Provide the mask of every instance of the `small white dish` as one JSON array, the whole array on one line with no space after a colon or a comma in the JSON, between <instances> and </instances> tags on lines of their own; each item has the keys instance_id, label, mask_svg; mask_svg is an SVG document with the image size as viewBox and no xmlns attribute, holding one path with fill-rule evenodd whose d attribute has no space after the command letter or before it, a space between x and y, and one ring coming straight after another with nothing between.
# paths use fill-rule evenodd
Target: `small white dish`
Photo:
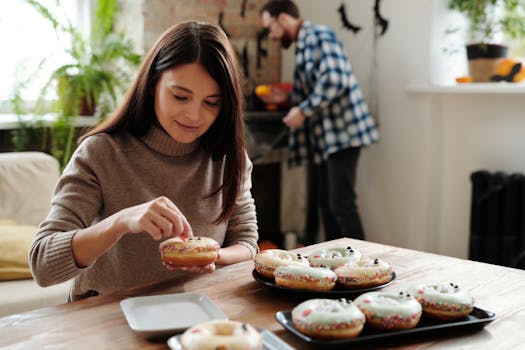
<instances>
[{"instance_id":1,"label":"small white dish","mask_svg":"<svg viewBox=\"0 0 525 350\"><path fill-rule=\"evenodd\" d=\"M273 333L265 329L259 329L262 337L263 343L263 350L296 350ZM180 340L181 334L170 337L167 342L167 343L171 350L182 350L182 346Z\"/></svg>"},{"instance_id":2,"label":"small white dish","mask_svg":"<svg viewBox=\"0 0 525 350\"><path fill-rule=\"evenodd\" d=\"M215 319L228 319L226 315L205 295L190 293L181 293L177 294L172 294L136 297L125 299L120 302L120 306L131 329L145 337L157 337L179 333L195 324Z\"/></svg>"}]
</instances>

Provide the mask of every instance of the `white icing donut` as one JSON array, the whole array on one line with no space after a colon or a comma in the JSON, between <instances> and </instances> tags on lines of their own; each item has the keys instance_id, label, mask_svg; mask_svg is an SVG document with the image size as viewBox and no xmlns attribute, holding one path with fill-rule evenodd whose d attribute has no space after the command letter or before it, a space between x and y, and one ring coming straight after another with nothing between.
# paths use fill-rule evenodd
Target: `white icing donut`
<instances>
[{"instance_id":1,"label":"white icing donut","mask_svg":"<svg viewBox=\"0 0 525 350\"><path fill-rule=\"evenodd\" d=\"M218 260L220 245L214 239L207 237L193 237L184 242L180 238L176 237L164 241L158 246L162 261L174 265L206 265Z\"/></svg>"},{"instance_id":2,"label":"white icing donut","mask_svg":"<svg viewBox=\"0 0 525 350\"><path fill-rule=\"evenodd\" d=\"M460 289L459 286L452 283L441 283L443 284L425 285L417 285L410 288L410 291L421 304L423 308L423 313L427 316L442 320L451 320L460 318L466 316L472 312L474 301L472 296L467 292Z\"/></svg>"},{"instance_id":3,"label":"white icing donut","mask_svg":"<svg viewBox=\"0 0 525 350\"><path fill-rule=\"evenodd\" d=\"M198 324L186 330L181 337L182 350L215 350L219 349L238 350L260 350L263 348L261 335L254 327L248 324L230 320L214 320Z\"/></svg>"},{"instance_id":4,"label":"white icing donut","mask_svg":"<svg viewBox=\"0 0 525 350\"><path fill-rule=\"evenodd\" d=\"M338 277L337 283L345 288L351 289L364 288L368 288L384 284L388 282L392 279L392 275L393 269L390 264L385 261L378 259L363 258L363 259L354 262L350 262L345 265L335 268L334 271Z\"/></svg>"},{"instance_id":5,"label":"white icing donut","mask_svg":"<svg viewBox=\"0 0 525 350\"><path fill-rule=\"evenodd\" d=\"M296 306L292 311L292 320L296 328L301 332L307 335L315 338L334 339L349 338L357 336L361 331L365 322L365 315L356 307L352 301L345 299L334 300L332 299L311 299L303 302Z\"/></svg>"},{"instance_id":6,"label":"white icing donut","mask_svg":"<svg viewBox=\"0 0 525 350\"><path fill-rule=\"evenodd\" d=\"M317 250L311 253L308 257L309 262L312 267L328 267L332 269L336 267L344 265L350 262L357 261L361 259L361 253L357 250L353 249L350 247L343 248L341 247L329 247L323 249Z\"/></svg>"},{"instance_id":7,"label":"white icing donut","mask_svg":"<svg viewBox=\"0 0 525 350\"><path fill-rule=\"evenodd\" d=\"M275 269L274 273L275 281L277 285L295 289L316 290L316 291L331 290L335 285L337 278L336 274L331 270L327 268L305 266L301 265L281 265Z\"/></svg>"},{"instance_id":8,"label":"white icing donut","mask_svg":"<svg viewBox=\"0 0 525 350\"><path fill-rule=\"evenodd\" d=\"M415 327L419 321L422 313L422 308L420 303L411 294L404 292L395 293L387 292L369 292L359 296L354 301L358 308L359 307L366 317L366 324L382 330L394 330L409 329Z\"/></svg>"},{"instance_id":9,"label":"white icing donut","mask_svg":"<svg viewBox=\"0 0 525 350\"><path fill-rule=\"evenodd\" d=\"M274 279L273 271L279 266L284 265L296 264L309 266L308 260L300 254L296 253L292 253L285 250L277 249L266 249L256 254L254 258L254 264L255 270L267 278Z\"/></svg>"}]
</instances>

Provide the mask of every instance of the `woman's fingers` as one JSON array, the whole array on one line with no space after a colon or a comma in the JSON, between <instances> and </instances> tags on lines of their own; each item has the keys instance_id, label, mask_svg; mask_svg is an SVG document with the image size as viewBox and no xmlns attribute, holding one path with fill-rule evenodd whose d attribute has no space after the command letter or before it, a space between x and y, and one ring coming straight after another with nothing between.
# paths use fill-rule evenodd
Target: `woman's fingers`
<instances>
[{"instance_id":1,"label":"woman's fingers","mask_svg":"<svg viewBox=\"0 0 525 350\"><path fill-rule=\"evenodd\" d=\"M168 200L167 200L166 204L168 208L176 212L181 221L182 226L180 230L181 231L174 232L174 234L179 236L184 240L186 240L192 237L193 237L193 232L191 226L184 215L183 214L180 210L175 204Z\"/></svg>"}]
</instances>

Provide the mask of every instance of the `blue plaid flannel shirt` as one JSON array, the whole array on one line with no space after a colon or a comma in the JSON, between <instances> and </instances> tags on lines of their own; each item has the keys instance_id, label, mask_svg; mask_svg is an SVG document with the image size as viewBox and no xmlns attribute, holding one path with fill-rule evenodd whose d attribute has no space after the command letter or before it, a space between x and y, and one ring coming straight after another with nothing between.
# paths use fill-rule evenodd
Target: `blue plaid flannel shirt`
<instances>
[{"instance_id":1,"label":"blue plaid flannel shirt","mask_svg":"<svg viewBox=\"0 0 525 350\"><path fill-rule=\"evenodd\" d=\"M289 166L296 166L310 161L318 164L327 159L329 155L347 148L371 145L379 140L379 135L376 124L369 112L342 44L330 28L305 21L300 29L296 43L296 62L292 95L292 101L294 105L298 105L307 118L302 127L290 130L289 143Z\"/></svg>"}]
</instances>

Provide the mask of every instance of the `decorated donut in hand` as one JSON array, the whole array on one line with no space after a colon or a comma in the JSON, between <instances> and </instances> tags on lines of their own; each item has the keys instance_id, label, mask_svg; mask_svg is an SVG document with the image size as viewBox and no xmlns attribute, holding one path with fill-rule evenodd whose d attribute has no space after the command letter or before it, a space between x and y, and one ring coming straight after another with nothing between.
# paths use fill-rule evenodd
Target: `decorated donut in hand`
<instances>
[{"instance_id":1,"label":"decorated donut in hand","mask_svg":"<svg viewBox=\"0 0 525 350\"><path fill-rule=\"evenodd\" d=\"M266 249L256 254L254 258L254 267L256 271L267 278L274 279L274 271L278 266L295 264L298 265L309 266L309 261L304 257L300 254L296 253L292 253L285 250L277 249Z\"/></svg>"},{"instance_id":2,"label":"decorated donut in hand","mask_svg":"<svg viewBox=\"0 0 525 350\"><path fill-rule=\"evenodd\" d=\"M183 350L216 350L220 349L237 350L262 350L263 348L261 335L254 327L249 324L230 320L213 320L208 322L200 323L189 328L181 335L181 344Z\"/></svg>"},{"instance_id":3,"label":"decorated donut in hand","mask_svg":"<svg viewBox=\"0 0 525 350\"><path fill-rule=\"evenodd\" d=\"M218 242L211 238L207 237L194 237L190 238L186 241L182 241L179 237L164 240L159 246L159 251L163 262L173 265L206 265L214 262L218 259L220 246Z\"/></svg>"},{"instance_id":4,"label":"decorated donut in hand","mask_svg":"<svg viewBox=\"0 0 525 350\"><path fill-rule=\"evenodd\" d=\"M331 339L338 339L351 338L356 336L362 331L365 320L365 315L356 307L352 301L345 299L334 300L330 299L311 299L303 302L296 306L292 311L292 320L296 328L302 333L314 338Z\"/></svg>"},{"instance_id":5,"label":"decorated donut in hand","mask_svg":"<svg viewBox=\"0 0 525 350\"><path fill-rule=\"evenodd\" d=\"M387 292L369 292L359 296L354 301L355 305L366 315L366 324L374 328L382 330L400 330L409 329L415 327L419 321L422 313L422 309L421 305L410 293L404 292L395 293Z\"/></svg>"},{"instance_id":6,"label":"decorated donut in hand","mask_svg":"<svg viewBox=\"0 0 525 350\"><path fill-rule=\"evenodd\" d=\"M312 267L318 267L322 266L327 267L334 269L339 266L341 266L351 262L357 261L361 259L361 254L359 251L352 248L349 246L347 247L330 247L317 250L311 253L308 257L309 262Z\"/></svg>"},{"instance_id":7,"label":"decorated donut in hand","mask_svg":"<svg viewBox=\"0 0 525 350\"><path fill-rule=\"evenodd\" d=\"M424 315L433 318L446 321L458 319L466 316L472 313L474 301L472 296L467 292L463 290L457 285L453 283L445 283L441 284L417 285L409 289L422 306Z\"/></svg>"},{"instance_id":8,"label":"decorated donut in hand","mask_svg":"<svg viewBox=\"0 0 525 350\"><path fill-rule=\"evenodd\" d=\"M370 288L376 286L382 285L391 281L392 277L393 269L391 265L385 261L378 259L365 258L354 262L350 262L345 265L335 268L334 271L338 277L337 284L345 288L349 289Z\"/></svg>"},{"instance_id":9,"label":"decorated donut in hand","mask_svg":"<svg viewBox=\"0 0 525 350\"><path fill-rule=\"evenodd\" d=\"M276 285L282 286L294 289L299 289L319 291L324 291L333 289L335 285L337 278L336 274L331 269L320 267L314 267L299 265L283 265L276 268L274 272L275 281Z\"/></svg>"}]
</instances>

